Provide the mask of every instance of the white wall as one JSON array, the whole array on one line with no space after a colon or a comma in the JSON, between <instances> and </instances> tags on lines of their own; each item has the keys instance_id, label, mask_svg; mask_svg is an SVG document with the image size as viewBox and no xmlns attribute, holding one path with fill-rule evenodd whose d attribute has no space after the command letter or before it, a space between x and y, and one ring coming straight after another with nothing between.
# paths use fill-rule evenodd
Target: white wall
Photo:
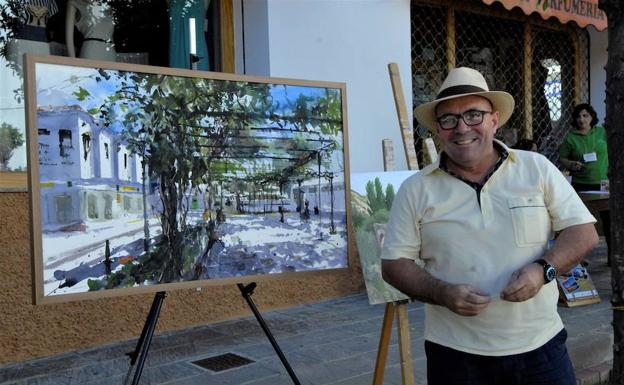
<instances>
[{"instance_id":1,"label":"white wall","mask_svg":"<svg viewBox=\"0 0 624 385\"><path fill-rule=\"evenodd\" d=\"M381 142L385 137L394 141L396 169L407 169L387 66L389 62L398 62L410 120L412 107L411 86L410 0L244 0L236 9L242 8L245 42L245 74L303 79L345 82L347 86L348 129L351 172L378 171L383 169ZM261 46L267 37L269 46ZM268 26L268 35L261 29ZM236 33L238 39L242 33L239 29ZM237 49L239 59L243 50ZM266 63L268 53L268 73Z\"/></svg>"},{"instance_id":2,"label":"white wall","mask_svg":"<svg viewBox=\"0 0 624 385\"><path fill-rule=\"evenodd\" d=\"M243 0L242 3L237 3L233 10L239 12L235 18L235 27L238 27L235 39L236 43L242 44L242 49L239 48L236 62L237 68L237 72L255 75L266 76L270 75L269 51L272 48L269 43L268 10L268 0Z\"/></svg>"},{"instance_id":3,"label":"white wall","mask_svg":"<svg viewBox=\"0 0 624 385\"><path fill-rule=\"evenodd\" d=\"M607 62L608 29L601 32L592 27L588 28L590 39L590 103L596 111L601 125L604 121L605 115L605 104L606 92L605 88L606 82L606 72L604 68Z\"/></svg>"}]
</instances>

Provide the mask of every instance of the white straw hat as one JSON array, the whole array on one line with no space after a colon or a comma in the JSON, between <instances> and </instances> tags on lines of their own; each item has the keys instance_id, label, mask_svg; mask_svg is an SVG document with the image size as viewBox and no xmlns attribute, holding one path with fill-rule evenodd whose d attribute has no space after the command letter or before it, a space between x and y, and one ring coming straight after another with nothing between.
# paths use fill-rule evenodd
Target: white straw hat
<instances>
[{"instance_id":1,"label":"white straw hat","mask_svg":"<svg viewBox=\"0 0 624 385\"><path fill-rule=\"evenodd\" d=\"M436 106L443 101L461 97L473 95L485 97L491 102L494 111L499 111L499 126L502 126L512 115L515 104L513 97L509 93L502 91L490 91L483 76L479 71L466 67L460 67L451 70L441 86L435 100L417 106L414 111L415 116L419 123L424 126L433 131L437 131Z\"/></svg>"}]
</instances>

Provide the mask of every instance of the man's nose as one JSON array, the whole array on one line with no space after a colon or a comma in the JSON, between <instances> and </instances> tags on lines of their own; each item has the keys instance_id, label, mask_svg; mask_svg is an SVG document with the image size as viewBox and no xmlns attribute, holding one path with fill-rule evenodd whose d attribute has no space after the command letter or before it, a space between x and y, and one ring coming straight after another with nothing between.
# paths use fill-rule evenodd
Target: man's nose
<instances>
[{"instance_id":1,"label":"man's nose","mask_svg":"<svg viewBox=\"0 0 624 385\"><path fill-rule=\"evenodd\" d=\"M455 132L462 133L470 131L471 127L466 124L463 119L463 118L459 117L461 118L458 121L458 123L454 130Z\"/></svg>"}]
</instances>

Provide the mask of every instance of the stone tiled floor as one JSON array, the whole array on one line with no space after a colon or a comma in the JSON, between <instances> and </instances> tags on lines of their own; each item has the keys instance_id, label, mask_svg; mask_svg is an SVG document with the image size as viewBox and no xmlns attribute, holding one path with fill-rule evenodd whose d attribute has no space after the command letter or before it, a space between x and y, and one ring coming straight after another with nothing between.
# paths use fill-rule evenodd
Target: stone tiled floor
<instances>
[{"instance_id":1,"label":"stone tiled floor","mask_svg":"<svg viewBox=\"0 0 624 385\"><path fill-rule=\"evenodd\" d=\"M384 309L383 305L370 306L365 293L266 313L264 317L302 385L340 385L371 384ZM218 385L270 385L293 384L255 318L250 317L169 333L155 335L140 384L177 385L213 384ZM574 308L559 308L569 333L568 347L577 371L579 384L596 384L607 375L610 366L612 338L609 270L606 266L605 246L603 242L589 257L589 270L602 298L602 303ZM135 340L12 365L0 368L0 384L11 385L103 385L122 384L130 362L125 353L134 350ZM425 384L425 362L423 348L423 305L414 303L409 305L410 331L412 335L412 354L417 384ZM191 362L229 352L246 357L256 362L241 367L216 373L196 366ZM393 331L384 384L401 384L397 338Z\"/></svg>"}]
</instances>

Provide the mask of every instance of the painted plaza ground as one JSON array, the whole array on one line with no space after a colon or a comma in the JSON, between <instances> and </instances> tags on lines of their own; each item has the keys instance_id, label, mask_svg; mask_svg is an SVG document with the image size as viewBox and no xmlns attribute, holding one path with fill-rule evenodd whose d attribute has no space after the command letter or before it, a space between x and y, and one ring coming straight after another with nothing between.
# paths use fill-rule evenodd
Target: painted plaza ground
<instances>
[{"instance_id":1,"label":"painted plaza ground","mask_svg":"<svg viewBox=\"0 0 624 385\"><path fill-rule=\"evenodd\" d=\"M192 270L182 279L213 279L252 275L339 268L347 266L346 220L344 211L334 213L334 233L331 232L331 219L328 213L313 214L305 221L297 212L285 214L283 223L278 213L252 215L248 214L230 215L225 222L215 227L220 240L214 243L205 259L198 258L197 263L202 265L201 273L195 276ZM44 290L47 295L84 292L89 290L87 283L89 279L106 279L105 260L105 241L109 239L111 267L113 273L121 270L125 264L134 263L143 252L143 221L135 218L121 218L116 220L91 223L82 230L69 233L64 231L46 232L44 236L44 250L50 251L44 262ZM150 223L150 234L157 237L160 233L159 224L154 218ZM201 216L201 212L190 212L191 222L197 222Z\"/></svg>"}]
</instances>

